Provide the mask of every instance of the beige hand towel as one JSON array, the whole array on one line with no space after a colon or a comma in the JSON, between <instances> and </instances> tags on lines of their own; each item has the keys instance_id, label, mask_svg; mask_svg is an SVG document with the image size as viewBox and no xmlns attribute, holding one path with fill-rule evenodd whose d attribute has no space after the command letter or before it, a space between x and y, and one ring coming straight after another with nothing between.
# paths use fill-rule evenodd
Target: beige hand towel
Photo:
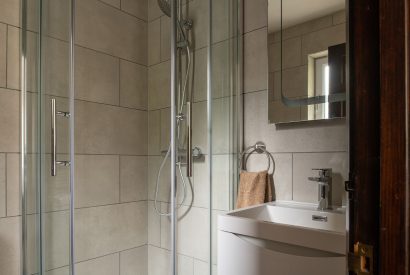
<instances>
[{"instance_id":1,"label":"beige hand towel","mask_svg":"<svg viewBox=\"0 0 410 275\"><path fill-rule=\"evenodd\" d=\"M271 177L268 173L268 171L256 172L252 172L242 171L240 175L240 181L236 208L241 208L264 203L272 201L272 186Z\"/></svg>"}]
</instances>

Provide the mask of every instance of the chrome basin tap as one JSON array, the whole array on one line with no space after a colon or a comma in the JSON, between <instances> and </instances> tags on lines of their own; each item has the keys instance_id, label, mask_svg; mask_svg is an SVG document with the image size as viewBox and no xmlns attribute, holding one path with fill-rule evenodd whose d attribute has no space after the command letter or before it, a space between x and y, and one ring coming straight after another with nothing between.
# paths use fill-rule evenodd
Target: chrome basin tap
<instances>
[{"instance_id":1,"label":"chrome basin tap","mask_svg":"<svg viewBox=\"0 0 410 275\"><path fill-rule=\"evenodd\" d=\"M319 172L319 177L308 177L309 181L313 181L318 183L318 210L323 210L330 209L331 198L332 188L332 169L326 168L322 168L320 169L311 169Z\"/></svg>"}]
</instances>

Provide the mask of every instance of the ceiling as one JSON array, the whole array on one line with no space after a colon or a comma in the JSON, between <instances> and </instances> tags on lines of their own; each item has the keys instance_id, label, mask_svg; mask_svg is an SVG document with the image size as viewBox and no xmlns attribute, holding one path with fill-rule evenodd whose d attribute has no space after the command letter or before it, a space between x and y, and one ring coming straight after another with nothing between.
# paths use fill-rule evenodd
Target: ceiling
<instances>
[{"instance_id":1,"label":"ceiling","mask_svg":"<svg viewBox=\"0 0 410 275\"><path fill-rule=\"evenodd\" d=\"M268 9L269 13L269 17L268 22L269 32L274 32L280 30L280 26L281 2L282 1L283 17L283 28L287 28L313 19L322 17L329 14L345 9L345 0L273 0L268 0L269 5Z\"/></svg>"}]
</instances>

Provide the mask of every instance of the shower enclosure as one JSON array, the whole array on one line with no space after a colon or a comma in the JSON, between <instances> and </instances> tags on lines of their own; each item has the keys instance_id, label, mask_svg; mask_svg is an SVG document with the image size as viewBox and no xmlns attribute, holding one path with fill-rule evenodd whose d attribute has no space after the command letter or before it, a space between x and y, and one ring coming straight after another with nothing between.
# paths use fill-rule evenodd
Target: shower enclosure
<instances>
[{"instance_id":1,"label":"shower enclosure","mask_svg":"<svg viewBox=\"0 0 410 275\"><path fill-rule=\"evenodd\" d=\"M90 274L125 275L131 274L180 275L216 274L217 215L233 209L238 174L237 155L242 142L241 51L241 14L242 4L240 0L215 1L211 0L151 0L145 1L123 0L21 0L21 142L20 167L22 226L21 269L23 275L39 274L56 275Z\"/></svg>"}]
</instances>

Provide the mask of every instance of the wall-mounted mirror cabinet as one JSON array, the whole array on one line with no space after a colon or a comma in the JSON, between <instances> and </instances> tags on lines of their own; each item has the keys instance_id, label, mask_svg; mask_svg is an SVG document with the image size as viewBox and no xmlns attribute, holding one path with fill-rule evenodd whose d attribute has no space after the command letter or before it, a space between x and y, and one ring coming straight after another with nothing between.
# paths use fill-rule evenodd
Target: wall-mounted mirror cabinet
<instances>
[{"instance_id":1,"label":"wall-mounted mirror cabinet","mask_svg":"<svg viewBox=\"0 0 410 275\"><path fill-rule=\"evenodd\" d=\"M269 108L268 118L270 123L284 123L302 121L320 120L345 117L346 111L346 29L345 0L269 0L268 17L269 90L268 94Z\"/></svg>"}]
</instances>

